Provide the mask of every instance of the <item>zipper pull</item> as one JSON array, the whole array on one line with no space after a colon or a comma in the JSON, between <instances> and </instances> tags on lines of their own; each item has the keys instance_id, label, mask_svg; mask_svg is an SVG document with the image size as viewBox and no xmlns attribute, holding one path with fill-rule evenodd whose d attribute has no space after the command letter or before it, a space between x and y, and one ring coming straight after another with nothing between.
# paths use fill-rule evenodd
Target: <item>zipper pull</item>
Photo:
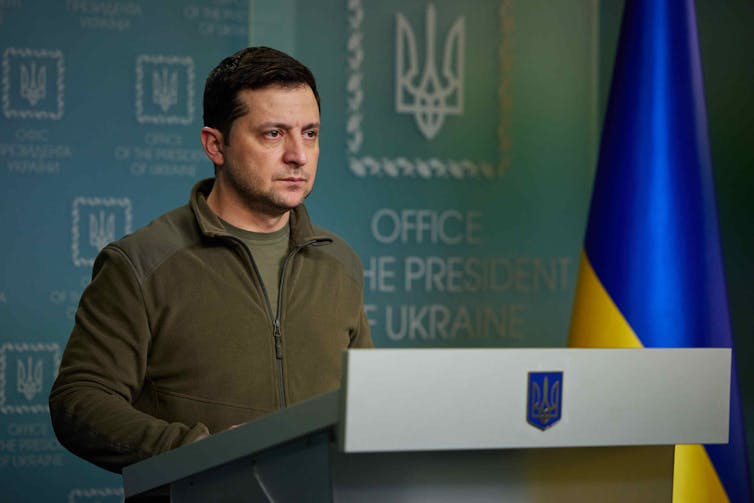
<instances>
[{"instance_id":1,"label":"zipper pull","mask_svg":"<svg viewBox=\"0 0 754 503\"><path fill-rule=\"evenodd\" d=\"M275 355L278 360L282 360L283 357L282 352L282 337L280 327L280 323L278 319L273 321L274 330L274 334Z\"/></svg>"}]
</instances>

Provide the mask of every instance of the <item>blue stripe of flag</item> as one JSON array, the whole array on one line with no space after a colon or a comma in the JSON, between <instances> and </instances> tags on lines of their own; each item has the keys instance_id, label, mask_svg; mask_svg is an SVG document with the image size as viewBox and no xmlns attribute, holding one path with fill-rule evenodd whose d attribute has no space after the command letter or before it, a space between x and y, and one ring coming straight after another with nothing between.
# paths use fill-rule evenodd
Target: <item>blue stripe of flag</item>
<instances>
[{"instance_id":1,"label":"blue stripe of flag","mask_svg":"<svg viewBox=\"0 0 754 503\"><path fill-rule=\"evenodd\" d=\"M625 9L587 228L585 250L599 279L645 347L733 347L728 310L716 213L694 5L692 0L627 0ZM738 387L734 377L731 416L731 444L706 447L732 502L752 500Z\"/></svg>"}]
</instances>

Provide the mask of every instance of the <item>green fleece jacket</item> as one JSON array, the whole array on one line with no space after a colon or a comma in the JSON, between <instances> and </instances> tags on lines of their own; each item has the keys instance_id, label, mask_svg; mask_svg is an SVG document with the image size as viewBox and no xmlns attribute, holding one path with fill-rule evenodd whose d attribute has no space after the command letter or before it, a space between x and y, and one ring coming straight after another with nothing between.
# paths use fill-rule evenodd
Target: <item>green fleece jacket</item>
<instances>
[{"instance_id":1,"label":"green fleece jacket","mask_svg":"<svg viewBox=\"0 0 754 503\"><path fill-rule=\"evenodd\" d=\"M214 180L203 180L194 187L189 204L165 214L146 227L104 248L95 261L92 279L80 301L73 330L49 399L52 423L59 441L72 452L106 469L120 473L122 467L338 387L340 381L342 351L349 347L370 347L372 343L363 305L363 274L360 259L340 237L312 225L303 205L292 211L290 251L282 270L277 313L273 313L249 248L229 234L205 202Z\"/></svg>"}]
</instances>

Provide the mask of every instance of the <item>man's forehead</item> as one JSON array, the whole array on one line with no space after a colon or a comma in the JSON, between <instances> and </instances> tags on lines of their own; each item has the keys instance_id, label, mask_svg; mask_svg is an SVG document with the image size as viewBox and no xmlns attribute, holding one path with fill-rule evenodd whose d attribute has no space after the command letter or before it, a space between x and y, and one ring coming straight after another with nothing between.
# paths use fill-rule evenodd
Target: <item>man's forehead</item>
<instances>
[{"instance_id":1,"label":"man's forehead","mask_svg":"<svg viewBox=\"0 0 754 503\"><path fill-rule=\"evenodd\" d=\"M306 84L294 87L272 86L256 89L245 89L239 92L239 100L249 108L268 113L281 112L291 113L292 112L312 114L316 112L317 118L319 115L319 108L315 97L310 87ZM253 110L246 110L247 113Z\"/></svg>"},{"instance_id":2,"label":"man's forehead","mask_svg":"<svg viewBox=\"0 0 754 503\"><path fill-rule=\"evenodd\" d=\"M309 85L305 83L277 84L274 83L263 87L255 88L247 88L241 89L238 93L239 97L265 95L279 95L283 96L287 95L304 93L310 95L312 99L316 102L316 98L313 91Z\"/></svg>"}]
</instances>

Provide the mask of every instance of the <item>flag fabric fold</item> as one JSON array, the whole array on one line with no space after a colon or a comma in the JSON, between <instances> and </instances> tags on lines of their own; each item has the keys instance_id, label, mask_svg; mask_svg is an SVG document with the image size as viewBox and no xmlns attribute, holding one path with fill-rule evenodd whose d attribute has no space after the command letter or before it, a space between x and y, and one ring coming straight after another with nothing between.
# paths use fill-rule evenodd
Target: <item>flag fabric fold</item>
<instances>
[{"instance_id":1,"label":"flag fabric fold","mask_svg":"<svg viewBox=\"0 0 754 503\"><path fill-rule=\"evenodd\" d=\"M603 131L573 311L569 345L579 347L733 347L715 205L698 40L693 0L626 0L617 55ZM750 502L752 495L734 356L731 395L730 444L677 448L674 487L674 501L715 501Z\"/></svg>"}]
</instances>

